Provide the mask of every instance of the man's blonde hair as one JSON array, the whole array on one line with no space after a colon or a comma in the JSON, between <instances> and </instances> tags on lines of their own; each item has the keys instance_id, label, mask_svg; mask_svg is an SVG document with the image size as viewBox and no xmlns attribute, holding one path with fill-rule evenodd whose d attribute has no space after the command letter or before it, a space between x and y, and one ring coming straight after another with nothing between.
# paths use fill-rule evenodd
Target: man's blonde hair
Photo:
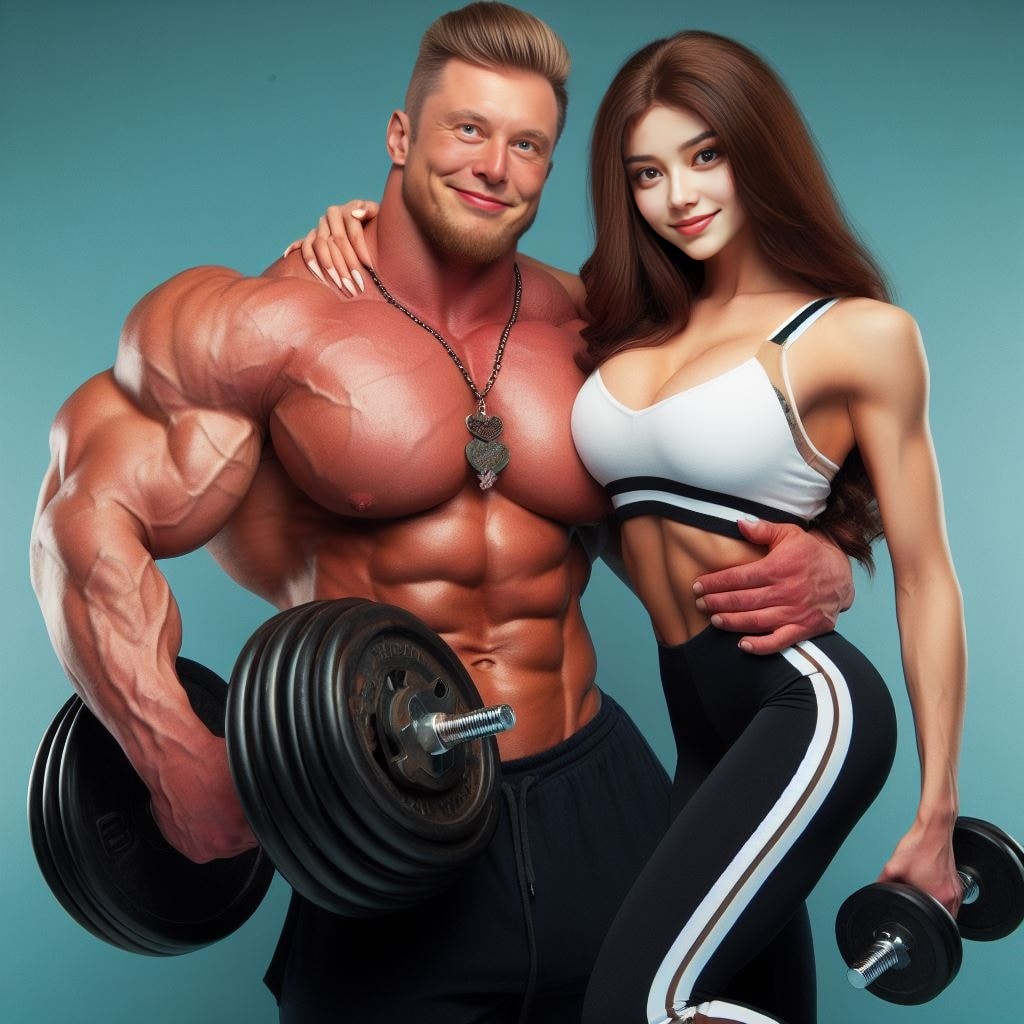
<instances>
[{"instance_id":1,"label":"man's blonde hair","mask_svg":"<svg viewBox=\"0 0 1024 1024\"><path fill-rule=\"evenodd\" d=\"M547 80L554 91L558 110L557 135L561 134L565 121L568 99L566 84L571 65L568 51L560 37L545 23L531 14L501 2L476 2L457 10L444 14L430 25L423 36L406 95L405 107L414 133L425 100L438 86L439 79L449 61L455 59L479 66L498 70L507 69L534 72Z\"/></svg>"}]
</instances>

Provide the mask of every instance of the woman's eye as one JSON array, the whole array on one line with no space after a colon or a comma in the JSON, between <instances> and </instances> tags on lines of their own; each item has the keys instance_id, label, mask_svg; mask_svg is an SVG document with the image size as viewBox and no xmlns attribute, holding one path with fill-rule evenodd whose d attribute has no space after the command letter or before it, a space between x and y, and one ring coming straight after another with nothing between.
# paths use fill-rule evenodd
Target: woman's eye
<instances>
[{"instance_id":1,"label":"woman's eye","mask_svg":"<svg viewBox=\"0 0 1024 1024\"><path fill-rule=\"evenodd\" d=\"M695 157L696 164L708 164L713 162L719 157L719 150L709 147L698 152Z\"/></svg>"},{"instance_id":2,"label":"woman's eye","mask_svg":"<svg viewBox=\"0 0 1024 1024\"><path fill-rule=\"evenodd\" d=\"M639 184L647 183L655 180L660 177L660 173L656 168L646 167L636 172L635 179Z\"/></svg>"}]
</instances>

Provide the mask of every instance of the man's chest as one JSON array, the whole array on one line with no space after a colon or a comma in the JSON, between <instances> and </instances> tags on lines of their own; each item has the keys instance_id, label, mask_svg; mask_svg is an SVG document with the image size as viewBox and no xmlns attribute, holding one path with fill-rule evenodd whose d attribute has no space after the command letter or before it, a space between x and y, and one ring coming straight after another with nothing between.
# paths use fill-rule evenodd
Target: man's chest
<instances>
[{"instance_id":1,"label":"man's chest","mask_svg":"<svg viewBox=\"0 0 1024 1024\"><path fill-rule=\"evenodd\" d=\"M425 331L388 322L379 328L321 346L303 361L284 386L271 418L271 437L284 469L299 487L320 504L343 515L407 516L445 502L467 485L504 445L508 460L493 485L526 509L568 523L594 522L604 511L604 498L580 464L571 440L570 415L582 377L572 358L572 337L550 325L517 324L499 361L494 358L500 328L491 338L483 331L446 347ZM489 381L486 398L487 430L466 425Z\"/></svg>"}]
</instances>

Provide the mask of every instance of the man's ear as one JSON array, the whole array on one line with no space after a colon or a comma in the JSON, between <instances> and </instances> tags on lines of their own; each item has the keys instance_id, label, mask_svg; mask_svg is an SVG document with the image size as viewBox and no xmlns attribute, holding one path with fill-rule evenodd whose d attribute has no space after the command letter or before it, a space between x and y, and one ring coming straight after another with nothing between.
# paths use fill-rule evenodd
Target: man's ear
<instances>
[{"instance_id":1,"label":"man's ear","mask_svg":"<svg viewBox=\"0 0 1024 1024\"><path fill-rule=\"evenodd\" d=\"M393 164L397 166L404 166L407 160L409 147L411 140L411 125L408 115L403 110L394 110L388 124L386 140L389 155Z\"/></svg>"}]
</instances>

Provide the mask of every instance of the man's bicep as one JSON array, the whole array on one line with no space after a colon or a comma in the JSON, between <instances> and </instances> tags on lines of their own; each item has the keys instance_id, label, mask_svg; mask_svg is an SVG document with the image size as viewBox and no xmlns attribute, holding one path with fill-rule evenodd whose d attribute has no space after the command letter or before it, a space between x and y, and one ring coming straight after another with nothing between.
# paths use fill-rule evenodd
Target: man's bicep
<instances>
[{"instance_id":1,"label":"man's bicep","mask_svg":"<svg viewBox=\"0 0 1024 1024\"><path fill-rule=\"evenodd\" d=\"M119 535L133 534L155 558L180 554L202 545L217 532L244 497L259 462L261 438L255 424L239 414L200 408L182 408L172 417L161 419L140 410L107 373L91 379L62 409L54 428L52 469L43 491L40 512L50 511L50 528L75 533L75 519L96 517L115 546Z\"/></svg>"}]
</instances>

